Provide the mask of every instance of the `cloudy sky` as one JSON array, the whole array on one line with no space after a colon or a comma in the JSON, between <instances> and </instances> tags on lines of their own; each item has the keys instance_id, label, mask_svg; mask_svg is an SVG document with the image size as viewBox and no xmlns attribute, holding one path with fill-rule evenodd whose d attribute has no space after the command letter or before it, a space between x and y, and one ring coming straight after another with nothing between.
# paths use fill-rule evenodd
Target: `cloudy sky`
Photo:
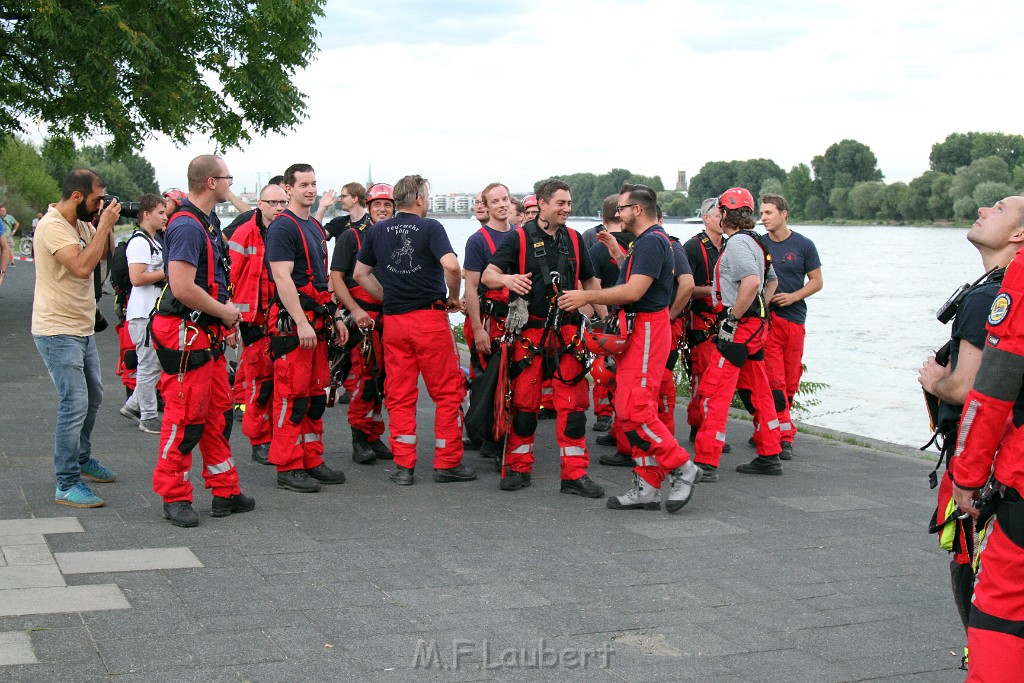
<instances>
[{"instance_id":1,"label":"cloudy sky","mask_svg":"<svg viewBox=\"0 0 1024 683\"><path fill-rule=\"evenodd\" d=\"M327 1L316 60L295 78L308 97L308 118L293 131L225 153L238 192L298 161L314 164L322 188L365 179L371 163L374 180L392 182L410 172L430 177L436 192L473 191L496 179L516 191L526 191L541 177L585 171L602 173L616 167L661 177L670 188L679 169L693 176L706 161L767 157L787 169L823 152L831 143L850 137L871 146L887 181L908 181L927 169L930 147L952 132L985 131L1024 133L1020 72L1024 6L1014 1L874 0L805 2L801 0L513 0L502 2L379 0L373 2ZM185 166L194 155L213 150L204 135L182 149L157 138L144 149L162 187L184 186Z\"/></svg>"}]
</instances>

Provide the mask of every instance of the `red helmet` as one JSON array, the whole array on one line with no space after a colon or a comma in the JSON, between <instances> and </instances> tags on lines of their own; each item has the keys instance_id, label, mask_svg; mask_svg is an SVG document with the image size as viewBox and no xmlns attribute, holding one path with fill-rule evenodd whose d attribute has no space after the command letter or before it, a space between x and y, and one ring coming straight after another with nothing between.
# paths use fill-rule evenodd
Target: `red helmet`
<instances>
[{"instance_id":1,"label":"red helmet","mask_svg":"<svg viewBox=\"0 0 1024 683\"><path fill-rule=\"evenodd\" d=\"M582 331L582 338L585 346L589 352L599 356L618 355L624 351L628 343L628 336L617 332L606 332L606 322L599 322L592 325L585 325Z\"/></svg>"},{"instance_id":2,"label":"red helmet","mask_svg":"<svg viewBox=\"0 0 1024 683\"><path fill-rule=\"evenodd\" d=\"M163 194L163 197L171 199L180 205L184 199L188 196L185 192L181 190L176 188L166 190Z\"/></svg>"},{"instance_id":3,"label":"red helmet","mask_svg":"<svg viewBox=\"0 0 1024 683\"><path fill-rule=\"evenodd\" d=\"M614 389L616 384L615 375L614 359L606 356L597 358L591 367L590 372L596 384L610 390Z\"/></svg>"},{"instance_id":4,"label":"red helmet","mask_svg":"<svg viewBox=\"0 0 1024 683\"><path fill-rule=\"evenodd\" d=\"M523 204L525 208L536 207L538 204L535 194L531 194L526 196L523 200Z\"/></svg>"},{"instance_id":5,"label":"red helmet","mask_svg":"<svg viewBox=\"0 0 1024 683\"><path fill-rule=\"evenodd\" d=\"M750 192L746 188L731 188L721 195L718 202L719 206L734 210L745 207L753 211L755 210L754 200Z\"/></svg>"},{"instance_id":6,"label":"red helmet","mask_svg":"<svg viewBox=\"0 0 1024 683\"><path fill-rule=\"evenodd\" d=\"M393 193L393 189L391 185L384 183L378 183L371 186L367 192L366 200L368 204L376 200L384 199L394 202Z\"/></svg>"}]
</instances>

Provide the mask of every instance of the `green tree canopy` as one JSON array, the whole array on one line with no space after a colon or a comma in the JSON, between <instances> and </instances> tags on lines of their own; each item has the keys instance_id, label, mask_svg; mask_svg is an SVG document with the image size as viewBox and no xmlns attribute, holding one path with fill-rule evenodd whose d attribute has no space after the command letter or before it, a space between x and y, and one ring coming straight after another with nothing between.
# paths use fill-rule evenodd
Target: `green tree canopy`
<instances>
[{"instance_id":1,"label":"green tree canopy","mask_svg":"<svg viewBox=\"0 0 1024 683\"><path fill-rule=\"evenodd\" d=\"M701 201L706 198L719 196L728 189L735 186L738 175L738 161L713 161L704 164L700 170L691 180L689 184L689 194Z\"/></svg>"},{"instance_id":2,"label":"green tree canopy","mask_svg":"<svg viewBox=\"0 0 1024 683\"><path fill-rule=\"evenodd\" d=\"M840 187L851 187L858 182L883 180L883 174L877 167L877 158L867 145L851 139L845 139L830 146L823 155L815 156L812 160L812 166L816 180L823 196L830 196L833 189Z\"/></svg>"},{"instance_id":3,"label":"green tree canopy","mask_svg":"<svg viewBox=\"0 0 1024 683\"><path fill-rule=\"evenodd\" d=\"M969 165L973 162L988 156L997 156L1006 161L1008 168L1013 169L1024 161L1024 136L1017 134L1010 134L990 132L969 132L967 133L951 133L943 142L934 144L929 158L931 169L949 174L955 173L958 168Z\"/></svg>"},{"instance_id":4,"label":"green tree canopy","mask_svg":"<svg viewBox=\"0 0 1024 683\"><path fill-rule=\"evenodd\" d=\"M955 200L972 196L976 187L980 184L986 182L1009 183L1011 179L1009 167L1005 160L998 156L989 156L973 161L967 166L960 167L956 171L950 187L950 196Z\"/></svg>"},{"instance_id":5,"label":"green tree canopy","mask_svg":"<svg viewBox=\"0 0 1024 683\"><path fill-rule=\"evenodd\" d=\"M856 183L849 191L847 204L850 217L862 219L872 219L877 217L881 206L881 198L885 187L882 182L868 181Z\"/></svg>"},{"instance_id":6,"label":"green tree canopy","mask_svg":"<svg viewBox=\"0 0 1024 683\"><path fill-rule=\"evenodd\" d=\"M112 145L105 146L91 145L77 150L72 146L69 152L64 140L49 139L43 144L42 157L50 174L58 184L62 183L65 176L72 168L88 168L98 173L107 185L107 192L117 196L122 200L136 201L142 193L159 193L152 165L143 157L133 154L116 155Z\"/></svg>"},{"instance_id":7,"label":"green tree canopy","mask_svg":"<svg viewBox=\"0 0 1024 683\"><path fill-rule=\"evenodd\" d=\"M31 229L31 219L37 212L45 212L49 203L57 201L60 196L58 184L50 176L39 154L31 144L16 137L0 138L0 201L6 205L9 212L18 219L27 232Z\"/></svg>"},{"instance_id":8,"label":"green tree canopy","mask_svg":"<svg viewBox=\"0 0 1024 683\"><path fill-rule=\"evenodd\" d=\"M906 195L902 201L900 212L906 220L935 220L952 218L952 201L949 197L949 187L953 178L947 174L932 170L929 170L909 183Z\"/></svg>"},{"instance_id":9,"label":"green tree canopy","mask_svg":"<svg viewBox=\"0 0 1024 683\"><path fill-rule=\"evenodd\" d=\"M988 181L977 185L972 195L973 200L978 207L991 207L1001 200L1016 193L1013 187L1010 184Z\"/></svg>"},{"instance_id":10,"label":"green tree canopy","mask_svg":"<svg viewBox=\"0 0 1024 683\"><path fill-rule=\"evenodd\" d=\"M809 199L817 195L817 189L812 180L809 167L802 163L793 167L787 175L783 188L783 194L789 202L791 207L790 217L796 218L811 217L805 215L805 207ZM815 218L816 221L826 216L822 215Z\"/></svg>"},{"instance_id":11,"label":"green tree canopy","mask_svg":"<svg viewBox=\"0 0 1024 683\"><path fill-rule=\"evenodd\" d=\"M305 116L305 98L291 82L291 75L309 62L316 48L315 18L323 15L323 0L209 0L199 3L184 0L170 0L155 4L145 0L111 0L100 4L78 0L7 0L0 11L0 72L0 133L12 134L20 129L22 120L42 120L54 137L75 138L97 134L112 136L114 149L120 153L139 147L150 133L162 133L183 144L191 132L208 133L222 148L249 141L251 131L258 135L291 128ZM209 84L216 80L220 93Z\"/></svg>"},{"instance_id":12,"label":"green tree canopy","mask_svg":"<svg viewBox=\"0 0 1024 683\"><path fill-rule=\"evenodd\" d=\"M625 182L647 185L657 192L664 191L664 185L659 175L651 177L633 173L625 169L614 169L599 176L588 172L554 176L570 185L573 203L573 216L599 216L603 202L609 195L618 194L621 187ZM535 190L542 181L538 181L533 184Z\"/></svg>"}]
</instances>

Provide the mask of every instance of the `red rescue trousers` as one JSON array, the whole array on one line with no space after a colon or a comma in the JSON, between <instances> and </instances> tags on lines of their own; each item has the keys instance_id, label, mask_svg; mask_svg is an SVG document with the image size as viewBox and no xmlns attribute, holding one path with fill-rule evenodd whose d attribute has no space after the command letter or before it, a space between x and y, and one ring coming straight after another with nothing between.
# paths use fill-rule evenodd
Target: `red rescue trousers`
<instances>
[{"instance_id":1,"label":"red rescue trousers","mask_svg":"<svg viewBox=\"0 0 1024 683\"><path fill-rule=\"evenodd\" d=\"M462 402L465 396L465 379L461 369L459 355L446 312L442 309L429 308L388 316L383 338L384 360L387 371L385 382L385 404L389 414L391 447L396 465L412 469L416 466L418 378L422 374L428 393L435 404L435 452L433 466L438 469L449 469L461 464L463 454L462 431Z\"/></svg>"},{"instance_id":2,"label":"red rescue trousers","mask_svg":"<svg viewBox=\"0 0 1024 683\"><path fill-rule=\"evenodd\" d=\"M661 311L636 314L629 343L624 352L616 359L616 386L615 405L617 417L630 447L630 452L636 465L634 471L652 486L659 488L668 473L689 461L689 453L678 444L673 433L662 419L663 381L665 375L672 376L666 365L672 346L672 333L667 309Z\"/></svg>"},{"instance_id":3,"label":"red rescue trousers","mask_svg":"<svg viewBox=\"0 0 1024 683\"><path fill-rule=\"evenodd\" d=\"M791 410L793 399L798 390L802 373L802 366L806 329L804 325L792 322L772 313L770 331L765 346L765 367L773 394L780 423L781 441L793 443L796 431L791 418Z\"/></svg>"},{"instance_id":4,"label":"red rescue trousers","mask_svg":"<svg viewBox=\"0 0 1024 683\"><path fill-rule=\"evenodd\" d=\"M595 383L593 386L593 391L594 415L598 417L603 416L610 416L614 415L613 402L614 391Z\"/></svg>"},{"instance_id":5,"label":"red rescue trousers","mask_svg":"<svg viewBox=\"0 0 1024 683\"><path fill-rule=\"evenodd\" d=\"M763 361L748 357L742 366L735 365L722 357L713 339L705 343L712 345L712 361L700 387L699 398L704 415L702 424L695 441L695 462L718 466L725 441L728 411L735 393L742 367L749 367L752 385L752 401L756 411L754 419L754 439L757 453L762 456L778 455L781 451L778 422ZM739 321L735 335L736 343L745 343L749 356L760 356L767 333L766 322L750 316Z\"/></svg>"},{"instance_id":6,"label":"red rescue trousers","mask_svg":"<svg viewBox=\"0 0 1024 683\"><path fill-rule=\"evenodd\" d=\"M270 336L265 336L244 346L236 377L236 389L242 372L247 379L247 389L244 401L246 408L242 422L242 431L253 445L270 443L272 435L272 423L270 415L270 409L273 396L274 363L270 355Z\"/></svg>"},{"instance_id":7,"label":"red rescue trousers","mask_svg":"<svg viewBox=\"0 0 1024 683\"><path fill-rule=\"evenodd\" d=\"M691 396L687 408L687 424L692 427L700 427L703 421L703 412L699 398L700 389L703 382L711 365L714 351L714 341L713 337L701 342L690 349L691 381Z\"/></svg>"},{"instance_id":8,"label":"red rescue trousers","mask_svg":"<svg viewBox=\"0 0 1024 683\"><path fill-rule=\"evenodd\" d=\"M382 372L384 363L382 340L382 315L380 311L366 311L374 323L373 329L369 332L373 355L376 359L377 368L372 367L362 353L360 344L351 350L351 368L349 377L355 379L350 389L351 395L347 415L350 426L366 435L368 443L379 441L385 429L382 413L383 405L377 387L377 373Z\"/></svg>"},{"instance_id":9,"label":"red rescue trousers","mask_svg":"<svg viewBox=\"0 0 1024 683\"><path fill-rule=\"evenodd\" d=\"M578 479L585 474L589 465L589 455L586 443L586 412L589 407L589 383L581 377L574 384L568 384L558 379L550 380L552 388L552 404L556 413L556 440L559 447L562 480ZM513 471L531 472L534 461L534 442L543 382L544 359L538 353L512 382L512 419L505 450L505 466ZM522 330L519 339L512 349L512 363L519 362L531 353L530 348L522 343L527 339L534 348L539 346L544 329L531 328ZM566 380L571 380L581 375L584 367L570 351L561 355L559 361L559 374ZM559 335L563 344L578 340L578 325L562 325Z\"/></svg>"},{"instance_id":10,"label":"red rescue trousers","mask_svg":"<svg viewBox=\"0 0 1024 683\"><path fill-rule=\"evenodd\" d=\"M994 515L987 524L986 533L980 547L980 557L967 633L970 658L967 683L1015 683L1021 680L1021 671L1024 667L1024 591L1020 578L1024 572L1024 549L1009 539Z\"/></svg>"},{"instance_id":11,"label":"red rescue trousers","mask_svg":"<svg viewBox=\"0 0 1024 683\"><path fill-rule=\"evenodd\" d=\"M193 450L198 446L202 457L202 474L207 488L216 496L227 497L240 493L238 474L231 453L229 439L233 424L232 407L226 360L217 348L217 357L183 373L162 372L158 387L165 402L158 456L153 475L153 489L165 502L192 501L193 491L190 476ZM155 315L152 324L152 340L158 348L195 353L209 352L211 347L220 347L223 332L221 326L213 325L207 330L179 317Z\"/></svg>"},{"instance_id":12,"label":"red rescue trousers","mask_svg":"<svg viewBox=\"0 0 1024 683\"><path fill-rule=\"evenodd\" d=\"M323 464L323 414L326 407L326 391L329 385L329 370L327 358L327 341L318 336L316 346L312 349L297 347L274 360L273 402L271 408L272 436L268 459L280 472L301 469L311 469Z\"/></svg>"},{"instance_id":13,"label":"red rescue trousers","mask_svg":"<svg viewBox=\"0 0 1024 683\"><path fill-rule=\"evenodd\" d=\"M677 401L675 378L673 370L666 367L661 379L658 389L657 402L657 411L659 420L666 426L675 439L675 409ZM622 420L616 419L612 426L611 433L615 439L618 452L628 454L632 451L632 446L625 433ZM670 324L671 337L669 351L676 347L681 336L684 332L682 320L678 319ZM664 363L667 365L667 355Z\"/></svg>"}]
</instances>

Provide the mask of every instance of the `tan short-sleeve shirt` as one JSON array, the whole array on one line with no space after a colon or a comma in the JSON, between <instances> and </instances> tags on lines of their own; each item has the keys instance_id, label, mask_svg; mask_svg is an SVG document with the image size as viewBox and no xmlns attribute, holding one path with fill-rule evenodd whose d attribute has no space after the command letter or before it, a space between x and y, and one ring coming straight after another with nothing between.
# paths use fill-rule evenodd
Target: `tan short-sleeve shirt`
<instances>
[{"instance_id":1,"label":"tan short-sleeve shirt","mask_svg":"<svg viewBox=\"0 0 1024 683\"><path fill-rule=\"evenodd\" d=\"M75 336L90 336L94 331L96 305L92 275L86 278L77 277L58 261L54 255L58 250L73 245L78 245L84 249L94 236L95 230L91 224L78 220L75 225L69 224L56 208L51 207L39 223L34 234L34 255L36 276L32 320L32 334L40 336L68 335Z\"/></svg>"}]
</instances>

